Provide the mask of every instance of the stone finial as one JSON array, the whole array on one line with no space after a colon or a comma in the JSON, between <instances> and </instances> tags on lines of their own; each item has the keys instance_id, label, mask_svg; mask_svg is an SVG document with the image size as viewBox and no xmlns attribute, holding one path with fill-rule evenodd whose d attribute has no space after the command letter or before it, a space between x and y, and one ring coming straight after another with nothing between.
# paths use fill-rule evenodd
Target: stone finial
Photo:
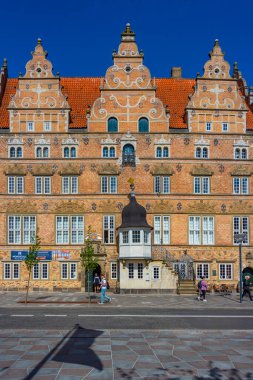
<instances>
[{"instance_id":1,"label":"stone finial","mask_svg":"<svg viewBox=\"0 0 253 380\"><path fill-rule=\"evenodd\" d=\"M39 38L37 40L37 45L42 45L42 40L43 39Z\"/></svg>"},{"instance_id":2,"label":"stone finial","mask_svg":"<svg viewBox=\"0 0 253 380\"><path fill-rule=\"evenodd\" d=\"M5 58L3 59L3 63L2 68L4 68L2 69L7 68L7 59Z\"/></svg>"},{"instance_id":3,"label":"stone finial","mask_svg":"<svg viewBox=\"0 0 253 380\"><path fill-rule=\"evenodd\" d=\"M128 23L127 22L125 31L121 34L122 38L122 40L130 40L134 41L135 34L134 31L131 30L130 23Z\"/></svg>"},{"instance_id":4,"label":"stone finial","mask_svg":"<svg viewBox=\"0 0 253 380\"><path fill-rule=\"evenodd\" d=\"M215 45L215 47L219 46L219 40L217 39L215 39L214 47Z\"/></svg>"}]
</instances>

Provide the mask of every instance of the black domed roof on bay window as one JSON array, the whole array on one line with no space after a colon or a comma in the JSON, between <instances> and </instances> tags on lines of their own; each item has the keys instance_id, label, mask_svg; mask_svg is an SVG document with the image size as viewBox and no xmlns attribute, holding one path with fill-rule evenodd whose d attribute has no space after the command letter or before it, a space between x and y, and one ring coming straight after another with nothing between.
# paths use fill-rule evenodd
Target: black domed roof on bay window
<instances>
[{"instance_id":1,"label":"black domed roof on bay window","mask_svg":"<svg viewBox=\"0 0 253 380\"><path fill-rule=\"evenodd\" d=\"M153 228L147 223L146 216L146 209L136 201L134 190L134 186L133 183L130 185L131 189L130 200L129 204L124 207L122 211L122 222L119 228L133 228L131 227L140 228Z\"/></svg>"}]
</instances>

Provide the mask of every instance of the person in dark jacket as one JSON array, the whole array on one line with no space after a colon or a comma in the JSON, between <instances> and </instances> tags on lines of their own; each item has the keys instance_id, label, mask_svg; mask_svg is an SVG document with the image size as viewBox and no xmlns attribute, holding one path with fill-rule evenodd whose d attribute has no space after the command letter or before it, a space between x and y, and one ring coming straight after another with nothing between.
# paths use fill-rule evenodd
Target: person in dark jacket
<instances>
[{"instance_id":1,"label":"person in dark jacket","mask_svg":"<svg viewBox=\"0 0 253 380\"><path fill-rule=\"evenodd\" d=\"M248 294L251 301L253 301L253 300L250 290L250 276L246 275L243 281L243 289L242 298L247 294Z\"/></svg>"}]
</instances>

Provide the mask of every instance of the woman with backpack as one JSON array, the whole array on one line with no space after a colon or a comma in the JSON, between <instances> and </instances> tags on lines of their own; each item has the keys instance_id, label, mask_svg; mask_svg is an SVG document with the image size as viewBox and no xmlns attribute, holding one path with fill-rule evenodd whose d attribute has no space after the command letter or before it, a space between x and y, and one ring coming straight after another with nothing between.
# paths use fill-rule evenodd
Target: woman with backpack
<instances>
[{"instance_id":1,"label":"woman with backpack","mask_svg":"<svg viewBox=\"0 0 253 380\"><path fill-rule=\"evenodd\" d=\"M105 274L101 274L101 283L100 287L101 291L101 299L99 303L100 304L104 304L104 300L107 299L108 302L111 302L111 298L106 295L106 291L108 287L107 285L107 281L104 275Z\"/></svg>"},{"instance_id":2,"label":"woman with backpack","mask_svg":"<svg viewBox=\"0 0 253 380\"><path fill-rule=\"evenodd\" d=\"M205 281L205 277L201 277L201 279L198 283L198 287L199 293L198 300L204 300L202 301L207 302L206 297L207 286L207 282Z\"/></svg>"},{"instance_id":3,"label":"woman with backpack","mask_svg":"<svg viewBox=\"0 0 253 380\"><path fill-rule=\"evenodd\" d=\"M98 293L100 289L100 278L97 273L95 273L93 281L93 284L95 293Z\"/></svg>"}]
</instances>

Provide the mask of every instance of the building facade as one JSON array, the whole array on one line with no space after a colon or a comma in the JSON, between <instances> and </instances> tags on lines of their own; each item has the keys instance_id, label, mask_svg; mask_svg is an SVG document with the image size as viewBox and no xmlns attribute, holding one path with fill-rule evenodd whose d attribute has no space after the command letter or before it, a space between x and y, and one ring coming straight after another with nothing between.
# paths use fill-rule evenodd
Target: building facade
<instances>
[{"instance_id":1,"label":"building facade","mask_svg":"<svg viewBox=\"0 0 253 380\"><path fill-rule=\"evenodd\" d=\"M253 274L253 165L253 88L248 88L235 63L232 74L217 39L204 67L204 73L192 79L183 79L180 68L172 68L171 78L153 78L143 62L144 56L137 46L134 33L127 23L117 51L113 51L113 63L102 78L66 78L53 74L52 66L39 38L31 59L27 62L24 75L20 74L18 78L8 78L7 61L3 63L0 79L0 228L0 289L25 289L28 274L25 267L24 259L37 231L42 240L39 261L32 273L32 288L46 290L80 290L85 288L85 276L80 265L79 257L90 225L99 266L96 271L106 273L112 287L123 292L151 291L176 292L178 279L206 277L211 286L225 283L235 288L239 278L238 244L234 234L244 233L242 246L244 271ZM139 211L146 221L145 225L122 224L122 212L133 205L128 184L135 200L137 217Z\"/></svg>"}]
</instances>

